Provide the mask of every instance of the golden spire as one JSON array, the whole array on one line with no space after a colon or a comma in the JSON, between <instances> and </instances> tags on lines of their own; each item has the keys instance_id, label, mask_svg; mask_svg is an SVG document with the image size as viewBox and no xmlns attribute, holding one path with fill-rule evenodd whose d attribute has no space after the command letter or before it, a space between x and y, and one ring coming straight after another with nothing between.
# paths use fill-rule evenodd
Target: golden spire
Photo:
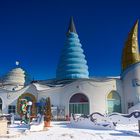
<instances>
[{"instance_id":1,"label":"golden spire","mask_svg":"<svg viewBox=\"0 0 140 140\"><path fill-rule=\"evenodd\" d=\"M140 62L139 50L138 41L138 19L129 33L128 37L125 43L125 46L123 50L122 59L122 70L124 70L130 65L135 63Z\"/></svg>"}]
</instances>

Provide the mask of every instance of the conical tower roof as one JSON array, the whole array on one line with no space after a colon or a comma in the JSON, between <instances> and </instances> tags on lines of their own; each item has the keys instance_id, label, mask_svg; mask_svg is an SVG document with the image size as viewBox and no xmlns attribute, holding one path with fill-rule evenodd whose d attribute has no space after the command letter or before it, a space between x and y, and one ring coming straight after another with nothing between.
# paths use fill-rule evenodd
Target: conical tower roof
<instances>
[{"instance_id":1,"label":"conical tower roof","mask_svg":"<svg viewBox=\"0 0 140 140\"><path fill-rule=\"evenodd\" d=\"M140 62L139 52L138 39L138 20L137 20L129 33L128 37L125 43L125 46L123 50L122 59L122 70L124 70L129 66L138 62Z\"/></svg>"},{"instance_id":2,"label":"conical tower roof","mask_svg":"<svg viewBox=\"0 0 140 140\"><path fill-rule=\"evenodd\" d=\"M72 32L77 34L74 22L73 17L71 17L70 20L68 30L67 34L70 34L68 33Z\"/></svg>"},{"instance_id":3,"label":"conical tower roof","mask_svg":"<svg viewBox=\"0 0 140 140\"><path fill-rule=\"evenodd\" d=\"M84 78L88 78L89 76L88 68L86 58L85 60L85 56L83 52L82 46L78 37L74 23L73 19L71 16L69 27L68 29L66 42L61 54L61 56L58 65L56 74L56 78L59 79L73 79Z\"/></svg>"}]
</instances>

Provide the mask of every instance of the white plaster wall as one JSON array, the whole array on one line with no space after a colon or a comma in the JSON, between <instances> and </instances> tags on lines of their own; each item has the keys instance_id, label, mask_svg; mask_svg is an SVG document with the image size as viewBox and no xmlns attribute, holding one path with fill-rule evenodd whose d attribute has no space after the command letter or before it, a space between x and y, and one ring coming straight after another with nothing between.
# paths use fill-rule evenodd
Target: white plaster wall
<instances>
[{"instance_id":1,"label":"white plaster wall","mask_svg":"<svg viewBox=\"0 0 140 140\"><path fill-rule=\"evenodd\" d=\"M132 65L133 68L127 71L127 73L122 77L123 85L124 98L125 102L125 113L128 113L128 104L129 102L133 102L134 104L134 105L138 103L139 102L140 92L140 86L133 86L132 81L132 80L136 79L140 80L140 63Z\"/></svg>"},{"instance_id":2,"label":"white plaster wall","mask_svg":"<svg viewBox=\"0 0 140 140\"><path fill-rule=\"evenodd\" d=\"M98 82L89 80L84 81L80 80L77 80L77 81L63 87L62 90L60 97L61 102L60 103L61 105L66 107L66 111L65 109L66 114L69 114L69 103L70 99L74 94L78 93L82 93L86 95L88 97L90 106L90 113L96 112L106 113L107 111L107 99L106 101L107 96L112 90L116 91L120 94L121 98L123 96L122 91L121 82L120 80L113 79L106 81L102 82ZM118 86L120 87L116 87L116 85Z\"/></svg>"},{"instance_id":3,"label":"white plaster wall","mask_svg":"<svg viewBox=\"0 0 140 140\"><path fill-rule=\"evenodd\" d=\"M42 90L37 90L36 86L32 84L18 91L11 91L11 92L4 90L1 89L0 92L0 97L2 98L3 102L3 110L6 114L8 109L9 108L7 108L9 104L17 105L17 100L19 96L25 93L30 93L34 95L38 101L42 98L50 97L51 99L51 104L55 106L64 106L65 108L65 114L68 115L69 113L69 103L70 99L74 94L78 93L82 93L86 95L88 97L89 101L90 114L94 112L106 113L107 111L107 96L112 90L117 91L120 95L122 100L123 100L122 87L121 81L118 79L109 79L107 78L103 80L93 80L89 79L85 80L76 80L76 81L66 85L62 87L53 87L48 89ZM122 108L123 110L123 105Z\"/></svg>"},{"instance_id":4,"label":"white plaster wall","mask_svg":"<svg viewBox=\"0 0 140 140\"><path fill-rule=\"evenodd\" d=\"M70 99L74 94L78 93L82 93L86 95L88 97L90 106L90 113L96 112L106 113L107 111L107 95L113 90L118 92L121 97L122 100L123 98L121 81L118 79L107 79L102 81L86 80L78 80L69 84L68 84L63 87L53 87L47 90L42 91L38 91L38 101L42 98L50 97L51 101L51 104L55 106L64 106L65 108L65 114L68 115L69 113L69 103ZM123 109L123 104L122 106L122 111Z\"/></svg>"},{"instance_id":5,"label":"white plaster wall","mask_svg":"<svg viewBox=\"0 0 140 140\"><path fill-rule=\"evenodd\" d=\"M53 88L43 91L38 91L38 100L39 102L41 98L45 98L46 100L46 97L50 97L51 103L52 105L56 106L60 106L61 99L60 98L61 92L61 88L59 87L57 88Z\"/></svg>"},{"instance_id":6,"label":"white plaster wall","mask_svg":"<svg viewBox=\"0 0 140 140\"><path fill-rule=\"evenodd\" d=\"M6 114L7 112L8 114L8 106L11 105L15 105L16 106L17 105L17 101L20 95L24 94L25 93L29 93L33 94L37 99L37 91L35 87L36 86L30 85L18 91L10 91L2 89L0 89L0 98L2 99L3 103L2 108L2 112Z\"/></svg>"},{"instance_id":7,"label":"white plaster wall","mask_svg":"<svg viewBox=\"0 0 140 140\"><path fill-rule=\"evenodd\" d=\"M7 108L8 104L7 99L8 91L7 91L3 89L1 89L0 92L0 97L2 100L2 113L7 113Z\"/></svg>"},{"instance_id":8,"label":"white plaster wall","mask_svg":"<svg viewBox=\"0 0 140 140\"><path fill-rule=\"evenodd\" d=\"M125 96L123 92L123 87L122 80L118 79L116 81L116 92L118 92L121 98L121 103L122 113L125 113L125 106L124 102L125 102L124 98Z\"/></svg>"}]
</instances>

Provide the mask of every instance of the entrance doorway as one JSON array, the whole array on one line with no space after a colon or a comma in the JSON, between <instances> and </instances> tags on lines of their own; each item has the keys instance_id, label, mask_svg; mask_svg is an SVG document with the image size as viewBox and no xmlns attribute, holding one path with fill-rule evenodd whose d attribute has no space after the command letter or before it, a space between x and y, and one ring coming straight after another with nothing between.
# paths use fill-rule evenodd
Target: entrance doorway
<instances>
[{"instance_id":1,"label":"entrance doorway","mask_svg":"<svg viewBox=\"0 0 140 140\"><path fill-rule=\"evenodd\" d=\"M86 95L85 97L85 95L81 93L76 93L78 94L74 94L71 98L69 104L69 115L71 115L71 113L78 114L84 114L88 115L89 113L89 101L87 97Z\"/></svg>"}]
</instances>

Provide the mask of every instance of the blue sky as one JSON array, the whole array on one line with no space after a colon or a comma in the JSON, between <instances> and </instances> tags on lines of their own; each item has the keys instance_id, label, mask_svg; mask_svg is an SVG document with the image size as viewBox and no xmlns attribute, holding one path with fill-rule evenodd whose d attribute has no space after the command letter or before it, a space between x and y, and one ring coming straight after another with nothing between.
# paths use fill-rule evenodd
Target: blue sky
<instances>
[{"instance_id":1,"label":"blue sky","mask_svg":"<svg viewBox=\"0 0 140 140\"><path fill-rule=\"evenodd\" d=\"M125 41L127 37L128 33L136 20L140 18L140 0L97 0L99 1L91 0L26 0L9 0L0 1L0 75L4 74L10 70L15 67L15 62L16 60L20 61L20 66L25 69L28 74L36 79L47 79L54 78L59 57L64 44L66 38L66 34L69 22L70 16L74 16L75 25L80 39L84 49L89 68L90 76L115 76L121 74L121 56Z\"/></svg>"}]
</instances>

